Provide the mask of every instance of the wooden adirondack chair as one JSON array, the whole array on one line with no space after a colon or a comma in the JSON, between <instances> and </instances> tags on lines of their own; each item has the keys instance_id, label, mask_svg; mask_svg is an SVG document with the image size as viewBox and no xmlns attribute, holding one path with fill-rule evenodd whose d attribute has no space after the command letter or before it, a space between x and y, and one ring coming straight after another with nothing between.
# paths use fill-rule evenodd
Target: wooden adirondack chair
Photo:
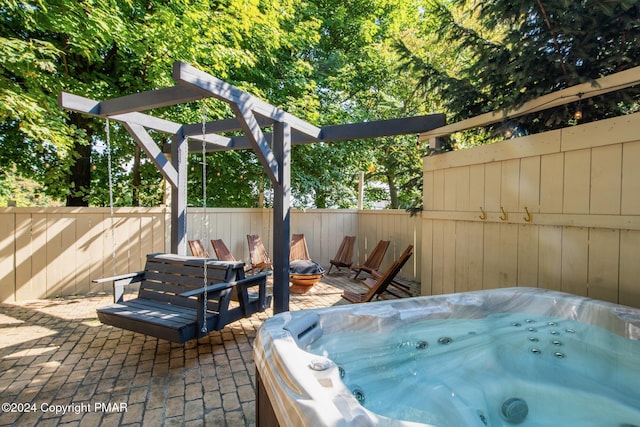
<instances>
[{"instance_id":1,"label":"wooden adirondack chair","mask_svg":"<svg viewBox=\"0 0 640 427\"><path fill-rule=\"evenodd\" d=\"M292 234L290 254L290 263L289 280L291 284L290 292L295 293L307 293L321 279L325 272L324 268L319 264L311 259L306 242L304 234Z\"/></svg>"},{"instance_id":2,"label":"wooden adirondack chair","mask_svg":"<svg viewBox=\"0 0 640 427\"><path fill-rule=\"evenodd\" d=\"M413 250L413 246L409 245L399 258L393 262L391 266L378 278L367 278L362 283L369 288L368 292L362 293L358 293L345 290L342 295L342 297L352 303L358 303L369 302L376 298L384 298L383 293L388 293L399 298L406 297L411 295L405 287L399 285L394 281L396 276L411 256ZM390 287L395 285L395 289Z\"/></svg>"},{"instance_id":3,"label":"wooden adirondack chair","mask_svg":"<svg viewBox=\"0 0 640 427\"><path fill-rule=\"evenodd\" d=\"M259 269L260 272L268 268L272 268L272 262L268 255L266 249L261 241L260 237L256 235L247 235L247 239L249 248L251 264L251 272L253 275L254 269Z\"/></svg>"},{"instance_id":4,"label":"wooden adirondack chair","mask_svg":"<svg viewBox=\"0 0 640 427\"><path fill-rule=\"evenodd\" d=\"M330 267L327 273L328 275L333 267L336 266L339 272L341 267L347 267L349 270L353 263L353 252L356 236L345 236L334 258L330 260Z\"/></svg>"},{"instance_id":5,"label":"wooden adirondack chair","mask_svg":"<svg viewBox=\"0 0 640 427\"><path fill-rule=\"evenodd\" d=\"M210 241L211 243L216 255L216 259L223 261L230 261L234 262L237 261L231 253L225 244L222 239L215 239Z\"/></svg>"},{"instance_id":6,"label":"wooden adirondack chair","mask_svg":"<svg viewBox=\"0 0 640 427\"><path fill-rule=\"evenodd\" d=\"M202 240L188 240L188 242L191 252L193 256L205 258L209 258L210 256L206 250L205 249Z\"/></svg>"},{"instance_id":7,"label":"wooden adirondack chair","mask_svg":"<svg viewBox=\"0 0 640 427\"><path fill-rule=\"evenodd\" d=\"M363 270L371 275L375 276L377 275L377 271L385 255L389 245L391 241L385 240L380 240L373 250L369 255L365 261L364 264L356 266L353 270L357 271L353 279L357 279L358 276Z\"/></svg>"},{"instance_id":8,"label":"wooden adirondack chair","mask_svg":"<svg viewBox=\"0 0 640 427\"><path fill-rule=\"evenodd\" d=\"M290 261L299 260L311 260L308 250L304 234L293 234L292 236L290 250Z\"/></svg>"}]
</instances>

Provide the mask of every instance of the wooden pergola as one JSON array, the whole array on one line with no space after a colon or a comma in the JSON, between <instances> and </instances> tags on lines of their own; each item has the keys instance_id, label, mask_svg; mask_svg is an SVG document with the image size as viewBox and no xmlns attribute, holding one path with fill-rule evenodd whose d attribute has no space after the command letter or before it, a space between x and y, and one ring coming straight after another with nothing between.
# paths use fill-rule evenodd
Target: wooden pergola
<instances>
[{"instance_id":1,"label":"wooden pergola","mask_svg":"<svg viewBox=\"0 0 640 427\"><path fill-rule=\"evenodd\" d=\"M291 148L296 143L331 142L421 133L444 126L445 118L443 114L438 114L360 123L317 127L247 93L221 80L182 62L175 62L173 68L174 86L101 101L94 100L64 92L59 95L59 105L65 109L120 122L145 152L171 186L171 252L182 255L187 254L187 156L189 152L201 152L204 140L206 152L226 150L251 149L256 153L274 188L273 243L274 313L289 311L290 194ZM144 112L159 108L206 99L214 98L229 104L234 114L234 118L208 122L204 124L181 124L155 117ZM149 129L171 135L170 160L149 133ZM229 137L220 134L233 131L243 131L244 135ZM271 134L262 131L268 127L273 128Z\"/></svg>"}]
</instances>

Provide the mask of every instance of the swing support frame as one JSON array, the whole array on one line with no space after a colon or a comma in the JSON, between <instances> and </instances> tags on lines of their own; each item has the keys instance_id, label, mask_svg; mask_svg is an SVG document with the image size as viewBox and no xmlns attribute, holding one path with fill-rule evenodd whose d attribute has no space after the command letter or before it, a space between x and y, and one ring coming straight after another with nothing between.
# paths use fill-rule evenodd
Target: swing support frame
<instances>
[{"instance_id":1,"label":"swing support frame","mask_svg":"<svg viewBox=\"0 0 640 427\"><path fill-rule=\"evenodd\" d=\"M273 243L273 291L274 313L289 311L289 280L291 147L296 144L342 141L421 133L445 126L445 114L435 114L351 124L317 127L184 62L174 62L172 77L177 85L101 101L64 92L60 93L58 99L61 108L121 123L171 186L171 252L180 255L187 254L187 153L203 151L212 152L228 150L251 149L256 153L274 188ZM236 117L203 123L178 123L152 116L145 112L158 108L213 98L228 103ZM149 129L172 135L172 141L169 147L157 145L149 133ZM220 135L232 131L243 131L245 135L230 137ZM263 132L264 127L272 127L272 133Z\"/></svg>"}]
</instances>

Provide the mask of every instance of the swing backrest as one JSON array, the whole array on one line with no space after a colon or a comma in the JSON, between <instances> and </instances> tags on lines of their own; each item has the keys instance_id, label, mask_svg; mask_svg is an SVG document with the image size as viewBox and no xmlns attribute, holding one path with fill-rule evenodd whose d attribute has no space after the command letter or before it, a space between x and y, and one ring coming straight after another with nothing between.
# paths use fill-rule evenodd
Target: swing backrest
<instances>
[{"instance_id":1,"label":"swing backrest","mask_svg":"<svg viewBox=\"0 0 640 427\"><path fill-rule=\"evenodd\" d=\"M187 307L196 307L197 303L195 299L179 296L182 293L203 288L205 271L203 262L207 262L206 274L207 286L222 282L229 282L237 280L239 272L243 271L244 263L240 262L221 262L211 259L199 259L171 254L148 254L146 264L144 278L141 282L138 294L139 298L156 300Z\"/></svg>"}]
</instances>

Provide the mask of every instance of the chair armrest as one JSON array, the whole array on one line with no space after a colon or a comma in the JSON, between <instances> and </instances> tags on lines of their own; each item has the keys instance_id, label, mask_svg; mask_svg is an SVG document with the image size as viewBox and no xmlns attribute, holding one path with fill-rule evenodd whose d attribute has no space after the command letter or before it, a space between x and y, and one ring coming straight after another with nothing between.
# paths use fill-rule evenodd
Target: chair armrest
<instances>
[{"instance_id":1,"label":"chair armrest","mask_svg":"<svg viewBox=\"0 0 640 427\"><path fill-rule=\"evenodd\" d=\"M397 291L399 291L404 294L404 297L410 297L414 295L410 292L410 287L402 283L401 283L394 280L389 284L391 285L388 289L387 287L387 292L399 297L403 297L402 296L392 290L389 289L392 285Z\"/></svg>"},{"instance_id":2,"label":"chair armrest","mask_svg":"<svg viewBox=\"0 0 640 427\"><path fill-rule=\"evenodd\" d=\"M145 271L139 271L137 272L114 276L96 279L92 280L93 283L102 283L110 281L114 282L113 283L113 289L114 303L122 302L124 293L124 287L129 284L139 282L143 280L145 275Z\"/></svg>"},{"instance_id":3,"label":"chair armrest","mask_svg":"<svg viewBox=\"0 0 640 427\"><path fill-rule=\"evenodd\" d=\"M340 296L346 300L352 303L359 303L363 302L363 299L366 294L357 293L346 290L344 290L342 295Z\"/></svg>"}]
</instances>

